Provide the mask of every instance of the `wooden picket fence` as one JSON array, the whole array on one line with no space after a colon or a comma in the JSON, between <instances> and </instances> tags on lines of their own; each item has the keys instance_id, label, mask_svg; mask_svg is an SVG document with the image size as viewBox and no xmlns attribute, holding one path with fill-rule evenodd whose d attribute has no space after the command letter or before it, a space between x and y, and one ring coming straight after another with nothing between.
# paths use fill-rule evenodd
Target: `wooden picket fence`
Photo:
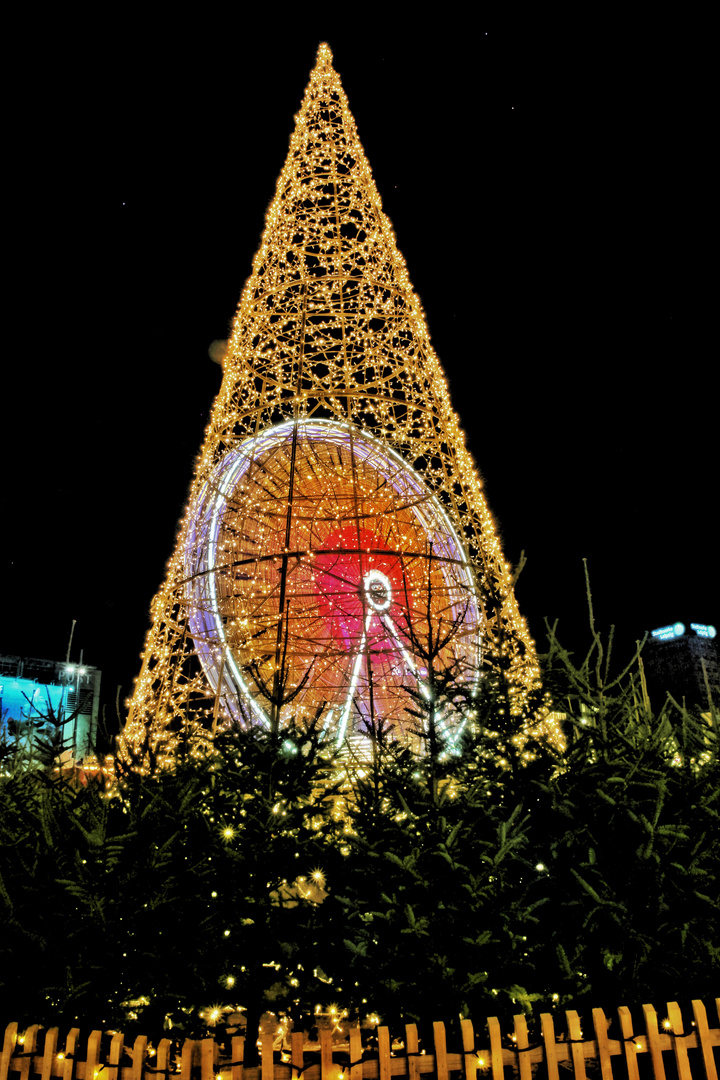
<instances>
[{"instance_id":1,"label":"wooden picket fence","mask_svg":"<svg viewBox=\"0 0 720 1080\"><path fill-rule=\"evenodd\" d=\"M371 1033L372 1046L362 1047L369 1033L351 1027L340 1042L330 1029L320 1031L318 1042L309 1043L304 1033L292 1033L280 1047L274 1033L260 1036L260 1065L244 1066L244 1037L236 1035L229 1038L231 1057L224 1057L220 1045L211 1038L176 1043L164 1037L154 1049L145 1036L138 1036L131 1047L125 1045L123 1034L94 1032L82 1042L79 1029L73 1028L62 1043L57 1027L47 1030L42 1039L39 1025L19 1033L17 1023L6 1027L0 1070L0 1080L154 1080L178 1077L182 1080L390 1080L395 1076L416 1080L427 1074L434 1080L505 1080L506 1075L531 1080L540 1067L549 1080L562 1077L641 1080L641 1076L665 1080L668 1074L681 1080L719 1080L714 1048L720 1047L720 999L715 1000L719 1026L709 1027L705 1006L698 999L692 1002L693 1019L686 1026L677 1003L669 1003L662 1022L651 1005L642 1006L644 1032L635 1031L630 1009L621 1006L617 1011L617 1037L609 1038L610 1023L601 1009L592 1009L593 1036L583 1035L578 1012L565 1012L567 1031L556 1035L553 1015L540 1015L541 1040L531 1045L525 1017L515 1016L513 1033L504 1039L498 1018L487 1018L484 1035L478 1036L471 1020L460 1020L462 1049L448 1050L444 1023L435 1022L433 1053L419 1048L417 1025L406 1025L403 1038L391 1039L389 1028L380 1026Z\"/></svg>"}]
</instances>

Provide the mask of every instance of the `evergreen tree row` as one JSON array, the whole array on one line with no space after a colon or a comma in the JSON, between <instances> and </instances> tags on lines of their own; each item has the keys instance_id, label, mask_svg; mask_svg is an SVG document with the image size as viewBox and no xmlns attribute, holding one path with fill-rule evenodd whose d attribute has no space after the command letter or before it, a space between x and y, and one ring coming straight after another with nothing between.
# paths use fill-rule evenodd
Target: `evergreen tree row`
<instances>
[{"instance_id":1,"label":"evergreen tree row","mask_svg":"<svg viewBox=\"0 0 720 1080\"><path fill-rule=\"evenodd\" d=\"M361 1019L374 1014L387 1023L472 1017L670 1000L715 994L720 967L718 714L692 714L670 699L653 712L645 692L640 660L613 678L599 637L578 667L550 630L543 691L564 715L565 750L518 738L501 685L488 678L472 702L458 699L451 676L437 675L430 700L408 692L425 743L424 753L412 753L376 731L370 758L352 765L323 740L321 728L268 734L254 728L217 736L213 755L144 777L130 767L111 780L79 779L27 758L12 739L4 745L0 789L0 1003L5 1020L198 1035L242 1010L251 1036L267 1010L308 1028L318 1006ZM441 720L451 708L464 725L461 739L448 750Z\"/></svg>"}]
</instances>

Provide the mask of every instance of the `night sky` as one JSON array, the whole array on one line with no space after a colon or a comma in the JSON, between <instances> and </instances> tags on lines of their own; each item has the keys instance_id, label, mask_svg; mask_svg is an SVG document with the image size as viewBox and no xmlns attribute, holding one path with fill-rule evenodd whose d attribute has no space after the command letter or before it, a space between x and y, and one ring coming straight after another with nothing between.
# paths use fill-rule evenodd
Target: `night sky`
<instances>
[{"instance_id":1,"label":"night sky","mask_svg":"<svg viewBox=\"0 0 720 1080\"><path fill-rule=\"evenodd\" d=\"M720 623L717 551L717 389L713 389L709 282L697 271L706 259L703 204L707 158L693 102L703 89L681 28L632 35L585 26L563 33L482 23L473 29L442 22L401 32L372 21L352 32L319 18L277 29L281 9L262 27L250 27L240 15L228 21L98 28L94 47L74 51L45 70L41 105L20 101L14 119L16 196L9 205L13 237L10 359L3 382L3 611L0 652L62 659L76 618L73 655L101 668L110 712L118 683L126 696L137 673L151 599L162 578L222 370L207 356L210 342L226 337L263 225L319 41L329 40L379 190L426 318L510 561L529 558L517 588L520 605L542 650L544 618L559 619L560 639L580 651L588 641L582 559L588 559L599 627L617 626L619 660L645 631L676 620Z\"/></svg>"}]
</instances>

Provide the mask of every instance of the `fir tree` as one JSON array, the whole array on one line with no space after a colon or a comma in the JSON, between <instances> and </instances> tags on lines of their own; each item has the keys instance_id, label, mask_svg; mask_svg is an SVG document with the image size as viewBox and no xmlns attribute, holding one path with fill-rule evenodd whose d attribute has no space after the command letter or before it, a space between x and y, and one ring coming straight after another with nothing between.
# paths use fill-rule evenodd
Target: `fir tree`
<instances>
[{"instance_id":1,"label":"fir tree","mask_svg":"<svg viewBox=\"0 0 720 1080\"><path fill-rule=\"evenodd\" d=\"M546 682L565 711L568 746L560 767L537 785L545 809L535 844L543 868L534 892L547 898L533 942L537 973L545 973L543 992L575 1005L616 1005L622 1001L670 1000L713 992L720 961L717 882L720 869L720 775L718 769L717 723L683 709L669 698L654 714L645 689L640 652L620 674L612 676L610 665L612 634L605 646L594 625L590 606L592 645L579 668L558 642L554 628L549 629L549 654L544 658Z\"/></svg>"}]
</instances>

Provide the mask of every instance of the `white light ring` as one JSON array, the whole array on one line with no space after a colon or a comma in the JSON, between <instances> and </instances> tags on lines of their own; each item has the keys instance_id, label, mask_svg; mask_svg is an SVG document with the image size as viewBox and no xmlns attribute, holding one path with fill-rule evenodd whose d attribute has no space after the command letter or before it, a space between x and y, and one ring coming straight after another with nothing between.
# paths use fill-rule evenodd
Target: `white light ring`
<instances>
[{"instance_id":1,"label":"white light ring","mask_svg":"<svg viewBox=\"0 0 720 1080\"><path fill-rule=\"evenodd\" d=\"M367 573L363 579L363 585L368 602L375 613L380 614L385 612L390 608L392 600L392 588L391 583L385 574L375 567ZM386 598L384 603L380 605L375 602L371 594L371 586L374 581L378 581L382 585L386 592Z\"/></svg>"},{"instance_id":2,"label":"white light ring","mask_svg":"<svg viewBox=\"0 0 720 1080\"><path fill-rule=\"evenodd\" d=\"M197 601L199 591L206 598L208 589L216 638L225 657L225 668L262 726L268 726L268 718L255 700L239 669L227 640L218 604L216 578L218 536L229 495L253 462L296 427L301 437L338 445L350 445L358 459L367 463L389 482L398 495L416 497L420 504L409 507L437 551L440 561L453 563L460 568L459 580L448 580L443 572L449 594L461 594L451 603L454 617L466 616L469 597L475 614L471 622L475 630L471 639L472 651L480 652L480 611L471 567L456 530L437 498L400 454L369 433L334 421L316 419L285 422L256 435L226 454L200 490L186 549L187 593L189 601ZM193 603L190 616L191 630L203 668L213 689L218 692L218 657L215 649L201 645L211 628L207 626L202 608ZM359 674L357 657L349 694L340 725L344 731L348 719L349 705ZM435 521L424 511L424 502L435 505ZM394 474L387 476L388 460L398 468ZM205 523L208 537L204 545L201 535ZM478 663L473 687L478 685L480 672ZM382 616L386 608L381 611L373 606L373 610ZM194 563L199 553L200 563ZM438 518L443 530L438 529Z\"/></svg>"}]
</instances>

